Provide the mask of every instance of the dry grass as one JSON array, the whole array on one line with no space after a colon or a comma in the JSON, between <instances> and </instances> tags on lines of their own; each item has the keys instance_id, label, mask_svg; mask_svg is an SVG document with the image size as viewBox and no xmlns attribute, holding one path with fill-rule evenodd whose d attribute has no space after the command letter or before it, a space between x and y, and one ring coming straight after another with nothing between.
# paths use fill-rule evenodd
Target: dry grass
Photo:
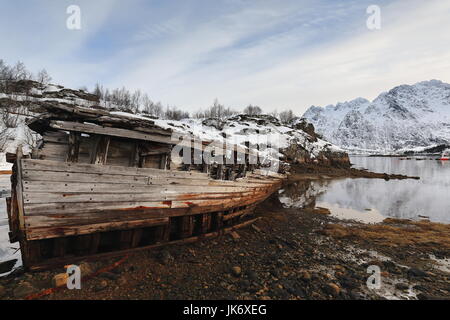
<instances>
[{"instance_id":1,"label":"dry grass","mask_svg":"<svg viewBox=\"0 0 450 320\"><path fill-rule=\"evenodd\" d=\"M322 233L336 238L344 238L356 240L364 240L374 242L383 246L396 247L401 247L412 246L429 250L435 248L441 250L450 250L450 225L429 222L427 221L414 221L395 219L386 219L383 223L373 225L351 226L345 226L338 224L328 224L322 231Z\"/></svg>"},{"instance_id":2,"label":"dry grass","mask_svg":"<svg viewBox=\"0 0 450 320\"><path fill-rule=\"evenodd\" d=\"M314 208L304 208L303 210L304 212L317 214L330 215L331 213L329 209L320 207L316 207Z\"/></svg>"}]
</instances>

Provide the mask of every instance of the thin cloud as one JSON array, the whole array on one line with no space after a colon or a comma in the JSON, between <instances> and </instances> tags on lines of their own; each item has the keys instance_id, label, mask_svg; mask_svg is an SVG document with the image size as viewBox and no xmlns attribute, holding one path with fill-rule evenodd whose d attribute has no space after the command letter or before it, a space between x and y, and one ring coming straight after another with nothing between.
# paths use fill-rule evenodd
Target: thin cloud
<instances>
[{"instance_id":1,"label":"thin cloud","mask_svg":"<svg viewBox=\"0 0 450 320\"><path fill-rule=\"evenodd\" d=\"M450 82L450 26L450 2L437 0L377 1L382 10L382 30L370 31L366 28L366 9L373 1L289 0L281 1L251 1L237 0L207 1L176 1L152 2L139 0L123 1L79 1L86 25L82 33L70 33L65 28L65 6L71 1L40 1L41 7L27 5L28 1L18 0L7 4L0 14L0 36L3 40L1 57L11 63L21 59L33 69L47 68L57 81L69 86L93 85L97 80L109 87L123 86L147 91L154 100L194 110L210 105L216 97L229 106L241 108L250 103L259 105L267 111L292 107L299 115L311 105L324 105L361 96L372 99L382 91L403 83L411 83L436 78ZM14 37L9 36L14 29Z\"/></svg>"}]
</instances>

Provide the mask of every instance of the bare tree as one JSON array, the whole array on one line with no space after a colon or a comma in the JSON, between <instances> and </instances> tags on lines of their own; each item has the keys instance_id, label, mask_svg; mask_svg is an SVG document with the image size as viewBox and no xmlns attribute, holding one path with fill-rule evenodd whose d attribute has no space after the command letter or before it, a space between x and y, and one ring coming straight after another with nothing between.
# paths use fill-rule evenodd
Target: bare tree
<instances>
[{"instance_id":1,"label":"bare tree","mask_svg":"<svg viewBox=\"0 0 450 320\"><path fill-rule=\"evenodd\" d=\"M100 100L104 99L104 93L103 86L102 86L98 83L96 83L95 87L92 93L100 99Z\"/></svg>"},{"instance_id":2,"label":"bare tree","mask_svg":"<svg viewBox=\"0 0 450 320\"><path fill-rule=\"evenodd\" d=\"M29 80L32 78L32 74L27 70L24 63L20 61L13 66L11 70L12 72L12 80Z\"/></svg>"},{"instance_id":3,"label":"bare tree","mask_svg":"<svg viewBox=\"0 0 450 320\"><path fill-rule=\"evenodd\" d=\"M141 97L142 95L140 90L136 90L130 97L130 108L133 113L138 113L138 112L140 108L141 101Z\"/></svg>"},{"instance_id":4,"label":"bare tree","mask_svg":"<svg viewBox=\"0 0 450 320\"><path fill-rule=\"evenodd\" d=\"M287 110L282 112L281 112L279 116L280 121L284 124L289 124L295 117L295 115L292 110Z\"/></svg>"},{"instance_id":5,"label":"bare tree","mask_svg":"<svg viewBox=\"0 0 450 320\"><path fill-rule=\"evenodd\" d=\"M194 119L195 118L213 118L223 120L229 117L237 114L238 113L234 110L219 103L218 99L215 99L215 100L212 106L211 106L207 109L203 111L198 111L193 114Z\"/></svg>"},{"instance_id":6,"label":"bare tree","mask_svg":"<svg viewBox=\"0 0 450 320\"><path fill-rule=\"evenodd\" d=\"M41 69L43 70L39 71L36 77L37 82L41 83L42 85L46 85L50 83L52 79L51 77L46 70L47 69Z\"/></svg>"},{"instance_id":7,"label":"bare tree","mask_svg":"<svg viewBox=\"0 0 450 320\"><path fill-rule=\"evenodd\" d=\"M176 107L173 107L167 106L165 113L164 112L164 117L169 120L179 120L187 118L189 118L189 113L185 111L180 110Z\"/></svg>"},{"instance_id":8,"label":"bare tree","mask_svg":"<svg viewBox=\"0 0 450 320\"><path fill-rule=\"evenodd\" d=\"M253 115L261 115L262 113L262 109L258 106L248 105L244 110L244 114L255 116Z\"/></svg>"}]
</instances>

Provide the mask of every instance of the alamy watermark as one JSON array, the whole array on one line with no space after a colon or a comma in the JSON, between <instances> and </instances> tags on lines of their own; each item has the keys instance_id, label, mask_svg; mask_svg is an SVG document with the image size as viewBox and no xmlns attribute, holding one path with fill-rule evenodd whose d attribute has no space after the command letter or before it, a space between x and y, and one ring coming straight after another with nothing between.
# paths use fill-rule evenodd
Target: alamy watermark
<instances>
[{"instance_id":1,"label":"alamy watermark","mask_svg":"<svg viewBox=\"0 0 450 320\"><path fill-rule=\"evenodd\" d=\"M212 165L216 164L221 165L259 165L273 172L278 172L280 157L279 149L281 138L280 134L260 134L255 131L250 130L244 135L223 135L223 139L210 139L214 141L204 141L197 137L189 136L177 132L173 133L171 139L176 142L171 154L171 159L180 159L183 165L199 165L203 164Z\"/></svg>"},{"instance_id":2,"label":"alamy watermark","mask_svg":"<svg viewBox=\"0 0 450 320\"><path fill-rule=\"evenodd\" d=\"M69 265L71 266L68 266L66 271L67 277L67 282L66 284L68 289L71 290L75 289L80 290L81 288L81 270L79 266L73 265Z\"/></svg>"},{"instance_id":3,"label":"alamy watermark","mask_svg":"<svg viewBox=\"0 0 450 320\"><path fill-rule=\"evenodd\" d=\"M379 266L375 265L370 265L367 269L367 273L371 274L368 278L366 282L368 289L373 290L377 290L381 288L381 270Z\"/></svg>"},{"instance_id":4,"label":"alamy watermark","mask_svg":"<svg viewBox=\"0 0 450 320\"><path fill-rule=\"evenodd\" d=\"M367 7L366 12L369 16L366 21L366 25L369 30L380 30L381 28L381 8L377 5L371 5Z\"/></svg>"},{"instance_id":5,"label":"alamy watermark","mask_svg":"<svg viewBox=\"0 0 450 320\"><path fill-rule=\"evenodd\" d=\"M67 29L72 30L81 30L81 8L77 5L71 5L67 7L66 12L69 16L66 21L66 25Z\"/></svg>"}]
</instances>

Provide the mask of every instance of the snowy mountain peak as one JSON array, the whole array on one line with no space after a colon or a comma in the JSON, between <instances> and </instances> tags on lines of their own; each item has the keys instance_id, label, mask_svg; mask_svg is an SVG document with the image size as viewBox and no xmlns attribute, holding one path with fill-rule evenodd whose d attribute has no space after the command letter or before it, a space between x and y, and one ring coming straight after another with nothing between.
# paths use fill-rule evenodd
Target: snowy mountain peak
<instances>
[{"instance_id":1,"label":"snowy mountain peak","mask_svg":"<svg viewBox=\"0 0 450 320\"><path fill-rule=\"evenodd\" d=\"M400 149L410 149L418 147L425 147L440 144L448 144L450 140L450 85L439 80L429 80L410 85L400 85L386 92L381 93L378 97L371 102L361 97L348 102L324 107L313 106L307 110L303 116L315 126L317 132L329 141L351 151L376 152L394 152Z\"/></svg>"}]
</instances>

